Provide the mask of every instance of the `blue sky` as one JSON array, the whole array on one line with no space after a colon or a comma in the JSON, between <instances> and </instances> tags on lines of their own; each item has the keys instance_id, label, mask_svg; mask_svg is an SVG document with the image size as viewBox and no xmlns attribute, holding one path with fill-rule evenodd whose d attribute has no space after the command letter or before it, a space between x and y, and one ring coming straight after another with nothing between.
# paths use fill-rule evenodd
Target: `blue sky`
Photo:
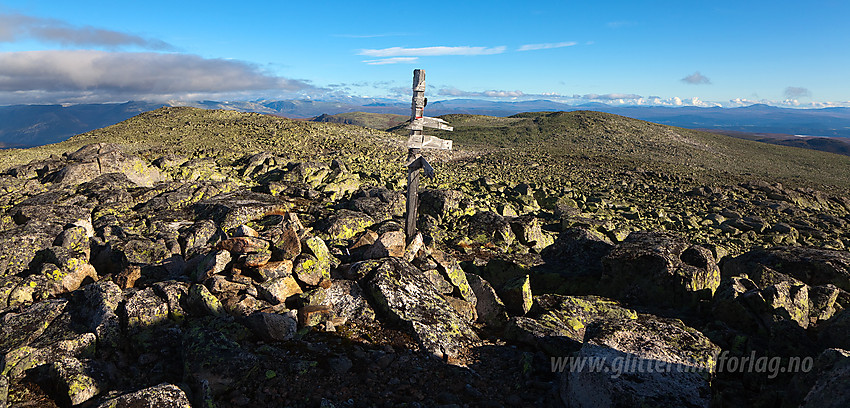
<instances>
[{"instance_id":1,"label":"blue sky","mask_svg":"<svg viewBox=\"0 0 850 408\"><path fill-rule=\"evenodd\" d=\"M547 99L572 103L738 106L754 103L805 107L850 106L850 1L598 1L502 2L498 1L410 2L291 2L149 1L140 2L4 0L0 4L0 103L117 102L129 100L278 99L353 96L408 99L412 69L426 69L429 99L472 98L498 100Z\"/></svg>"}]
</instances>

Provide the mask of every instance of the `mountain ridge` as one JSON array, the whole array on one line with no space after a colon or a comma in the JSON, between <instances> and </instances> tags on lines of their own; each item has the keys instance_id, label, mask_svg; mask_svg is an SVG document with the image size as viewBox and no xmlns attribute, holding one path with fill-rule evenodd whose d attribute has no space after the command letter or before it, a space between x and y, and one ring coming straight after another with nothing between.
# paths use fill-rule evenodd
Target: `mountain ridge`
<instances>
[{"instance_id":1,"label":"mountain ridge","mask_svg":"<svg viewBox=\"0 0 850 408\"><path fill-rule=\"evenodd\" d=\"M272 114L296 118L311 118L319 116L362 111L368 113L409 115L409 103L386 99L349 97L330 100L282 100L173 102L162 104L139 102L129 102L121 104L43 105L22 105L0 106L0 145L7 147L25 147L58 142L76 134L114 124L144 110L150 110L163 106L192 106L213 109L224 109ZM521 101L515 102L456 99L431 102L426 111L431 116L455 113L479 114L493 116L506 116L529 111L557 111L596 110L679 127L770 133L798 134L820 136L850 137L850 108L796 109L774 107L767 110L757 106L753 108L718 108L645 106L623 107L594 103L575 106L546 100Z\"/></svg>"}]
</instances>

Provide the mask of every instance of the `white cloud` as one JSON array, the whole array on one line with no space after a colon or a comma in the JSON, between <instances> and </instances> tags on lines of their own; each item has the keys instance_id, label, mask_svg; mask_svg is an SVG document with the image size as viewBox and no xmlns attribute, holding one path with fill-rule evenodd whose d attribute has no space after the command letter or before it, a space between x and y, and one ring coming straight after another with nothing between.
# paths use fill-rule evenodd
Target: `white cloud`
<instances>
[{"instance_id":1,"label":"white cloud","mask_svg":"<svg viewBox=\"0 0 850 408\"><path fill-rule=\"evenodd\" d=\"M516 51L524 51L537 50L559 48L573 46L577 44L576 42L561 42L557 43L551 43L533 44L529 44L523 45Z\"/></svg>"},{"instance_id":2,"label":"white cloud","mask_svg":"<svg viewBox=\"0 0 850 408\"><path fill-rule=\"evenodd\" d=\"M465 97L476 97L499 98L514 98L526 96L532 96L517 90L515 91L494 90L480 91L465 91L455 88L443 88L438 91L438 95L444 96Z\"/></svg>"},{"instance_id":3,"label":"white cloud","mask_svg":"<svg viewBox=\"0 0 850 408\"><path fill-rule=\"evenodd\" d=\"M382 49L364 49L359 52L359 55L363 55L377 57L409 57L432 56L459 55L485 55L500 54L506 51L506 46L490 47L478 47L460 46L456 47L438 46L433 47L413 48L394 47Z\"/></svg>"},{"instance_id":4,"label":"white cloud","mask_svg":"<svg viewBox=\"0 0 850 408\"><path fill-rule=\"evenodd\" d=\"M691 106L704 107L720 107L723 105L722 104L715 102L703 101L699 98L697 97L693 97L688 100L686 104Z\"/></svg>"},{"instance_id":5,"label":"white cloud","mask_svg":"<svg viewBox=\"0 0 850 408\"><path fill-rule=\"evenodd\" d=\"M132 99L172 99L190 95L241 93L252 91L295 91L315 89L306 82L288 79L263 72L255 65L241 61L220 59L207 59L196 55L176 54L112 52L88 50L54 50L46 51L12 52L0 53L0 103L19 103L26 97L31 97L35 101L65 100L83 97L88 100L111 101L124 101Z\"/></svg>"},{"instance_id":6,"label":"white cloud","mask_svg":"<svg viewBox=\"0 0 850 408\"><path fill-rule=\"evenodd\" d=\"M110 48L126 46L133 46L155 50L174 50L173 46L161 40L147 38L127 33L88 26L75 26L61 20L36 17L19 14L0 14L0 42L12 42L22 39L32 39L72 46L100 46Z\"/></svg>"},{"instance_id":7,"label":"white cloud","mask_svg":"<svg viewBox=\"0 0 850 408\"><path fill-rule=\"evenodd\" d=\"M413 63L418 61L419 57L393 57L389 58L370 60L365 60L362 62L372 65L384 65L388 64L409 63Z\"/></svg>"},{"instance_id":8,"label":"white cloud","mask_svg":"<svg viewBox=\"0 0 850 408\"><path fill-rule=\"evenodd\" d=\"M611 101L625 99L638 99L642 96L634 94L614 93L610 93L608 94L602 94L604 95L596 94L574 95L574 98L577 98L589 100L604 100Z\"/></svg>"}]
</instances>

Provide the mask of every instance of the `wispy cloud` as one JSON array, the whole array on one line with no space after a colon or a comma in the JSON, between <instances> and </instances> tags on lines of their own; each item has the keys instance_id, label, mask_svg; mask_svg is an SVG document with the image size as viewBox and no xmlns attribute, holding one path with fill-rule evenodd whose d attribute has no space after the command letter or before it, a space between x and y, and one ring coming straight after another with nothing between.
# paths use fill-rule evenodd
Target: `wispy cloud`
<instances>
[{"instance_id":1,"label":"wispy cloud","mask_svg":"<svg viewBox=\"0 0 850 408\"><path fill-rule=\"evenodd\" d=\"M812 95L809 89L802 87L794 87L792 86L785 89L784 93L787 98L794 99L802 97L808 97Z\"/></svg>"},{"instance_id":2,"label":"wispy cloud","mask_svg":"<svg viewBox=\"0 0 850 408\"><path fill-rule=\"evenodd\" d=\"M577 99L596 100L608 100L635 99L639 99L643 97L635 94L615 93L611 93L607 94L595 94L575 95L572 96Z\"/></svg>"},{"instance_id":3,"label":"wispy cloud","mask_svg":"<svg viewBox=\"0 0 850 408\"><path fill-rule=\"evenodd\" d=\"M409 64L418 61L419 57L393 57L389 58L370 60L362 61L370 65L376 65L397 64L402 63Z\"/></svg>"},{"instance_id":4,"label":"wispy cloud","mask_svg":"<svg viewBox=\"0 0 850 408\"><path fill-rule=\"evenodd\" d=\"M505 52L506 46L488 47L480 47L458 46L453 47L447 46L433 46L435 47L411 48L395 47L380 49L364 49L360 50L359 55L363 55L375 57L411 57L434 56L461 55L485 55L500 54Z\"/></svg>"},{"instance_id":5,"label":"wispy cloud","mask_svg":"<svg viewBox=\"0 0 850 408\"><path fill-rule=\"evenodd\" d=\"M529 95L518 90L512 91L498 90L476 91L465 91L455 88L443 88L438 91L438 95L444 96L465 97L476 97L499 98L511 98L527 96Z\"/></svg>"},{"instance_id":6,"label":"wispy cloud","mask_svg":"<svg viewBox=\"0 0 850 408\"><path fill-rule=\"evenodd\" d=\"M0 42L12 42L24 39L32 39L59 44L65 46L98 46L110 48L133 46L154 50L175 50L173 46L161 40L148 38L118 31L109 30L88 26L75 26L62 20L45 18L16 14L5 13L0 15Z\"/></svg>"},{"instance_id":7,"label":"wispy cloud","mask_svg":"<svg viewBox=\"0 0 850 408\"><path fill-rule=\"evenodd\" d=\"M707 77L703 75L698 71L681 79L681 81L690 84L698 85L701 84L711 84L711 80Z\"/></svg>"},{"instance_id":8,"label":"wispy cloud","mask_svg":"<svg viewBox=\"0 0 850 408\"><path fill-rule=\"evenodd\" d=\"M192 54L110 52L89 50L54 50L0 53L0 103L29 96L33 99L46 100L86 95L89 99L105 101L123 101L133 99L144 99L148 100L179 97L192 94L236 93L250 91L295 91L315 89L304 81L288 79L263 72L259 67L242 61L219 59L207 59Z\"/></svg>"},{"instance_id":9,"label":"wispy cloud","mask_svg":"<svg viewBox=\"0 0 850 408\"><path fill-rule=\"evenodd\" d=\"M548 49L559 48L573 46L577 44L576 42L559 42L557 43L528 44L523 45L516 50L519 51L526 51Z\"/></svg>"}]
</instances>

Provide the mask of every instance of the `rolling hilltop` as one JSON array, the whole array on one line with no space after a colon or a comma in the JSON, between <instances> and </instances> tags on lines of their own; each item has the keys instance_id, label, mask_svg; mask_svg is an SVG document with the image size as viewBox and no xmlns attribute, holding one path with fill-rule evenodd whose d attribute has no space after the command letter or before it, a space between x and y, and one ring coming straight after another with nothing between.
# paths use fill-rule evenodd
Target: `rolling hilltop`
<instances>
[{"instance_id":1,"label":"rolling hilltop","mask_svg":"<svg viewBox=\"0 0 850 408\"><path fill-rule=\"evenodd\" d=\"M733 138L591 111L523 113L508 117L445 115L456 132L436 134L454 140L455 151L424 151L438 175L422 181L415 237L404 234L407 134L402 123L385 131L348 124L302 121L257 113L166 107L50 145L0 152L0 407L239 406L345 407L412 406L598 406L600 394L613 406L761 406L765 407L848 406L850 396L834 392L834 384L847 384L850 342L850 157ZM722 349L725 362L752 356L777 358L783 366L744 374L716 358ZM663 373L614 366L616 358L687 368ZM608 371L573 369L564 357L606 358ZM347 120L379 127L391 123L384 117L352 115Z\"/></svg>"},{"instance_id":2,"label":"rolling hilltop","mask_svg":"<svg viewBox=\"0 0 850 408\"><path fill-rule=\"evenodd\" d=\"M545 173L553 177L562 177L569 172L559 169L569 163L581 163L583 158L607 168L628 170L638 167L692 177L702 182L725 182L755 180L770 180L806 186L818 186L846 190L850 185L847 173L850 168L850 159L833 154L766 144L704 132L656 124L611 114L587 111L571 112L558 112L526 113L505 117L494 117L471 115L446 115L440 116L455 127L454 132L434 131L434 135L452 139L461 146L507 149L508 153L493 153L506 161L516 154L545 161L532 169L519 165L509 169ZM403 135L404 124L389 130Z\"/></svg>"},{"instance_id":3,"label":"rolling hilltop","mask_svg":"<svg viewBox=\"0 0 850 408\"><path fill-rule=\"evenodd\" d=\"M349 112L333 115L324 114L310 120L317 122L325 122L350 124L374 129L385 130L396 126L409 120L409 116L393 114L385 114L361 112Z\"/></svg>"}]
</instances>

